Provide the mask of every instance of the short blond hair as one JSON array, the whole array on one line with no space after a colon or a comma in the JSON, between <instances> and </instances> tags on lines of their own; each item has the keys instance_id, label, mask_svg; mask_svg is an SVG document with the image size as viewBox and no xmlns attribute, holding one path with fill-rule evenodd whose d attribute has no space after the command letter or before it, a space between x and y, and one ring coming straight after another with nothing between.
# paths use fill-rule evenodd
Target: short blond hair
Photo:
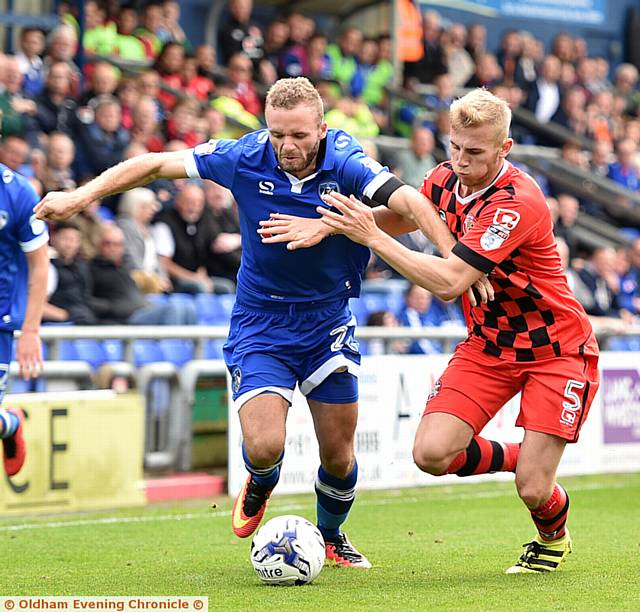
<instances>
[{"instance_id":1,"label":"short blond hair","mask_svg":"<svg viewBox=\"0 0 640 612\"><path fill-rule=\"evenodd\" d=\"M450 120L452 129L459 129L480 127L488 124L495 125L497 140L501 143L508 138L512 114L507 102L483 88L473 90L452 103L450 109Z\"/></svg>"},{"instance_id":2,"label":"short blond hair","mask_svg":"<svg viewBox=\"0 0 640 612\"><path fill-rule=\"evenodd\" d=\"M323 102L318 92L311 82L306 77L296 77L294 78L286 78L276 81L269 90L266 99L266 106L270 106L274 108L293 109L300 105L306 105L316 109L320 122L324 114Z\"/></svg>"}]
</instances>

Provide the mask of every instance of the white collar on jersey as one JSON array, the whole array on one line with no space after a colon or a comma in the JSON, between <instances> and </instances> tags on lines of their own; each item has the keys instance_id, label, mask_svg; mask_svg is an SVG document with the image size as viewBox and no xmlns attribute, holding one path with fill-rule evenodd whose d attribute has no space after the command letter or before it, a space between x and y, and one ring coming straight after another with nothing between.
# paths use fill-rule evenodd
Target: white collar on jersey
<instances>
[{"instance_id":1,"label":"white collar on jersey","mask_svg":"<svg viewBox=\"0 0 640 612\"><path fill-rule=\"evenodd\" d=\"M465 197L460 196L459 191L460 183L459 179L456 184L455 192L457 203L463 205L467 204L484 193L496 183L507 171L511 166L510 162L505 159L502 167L500 171L493 181L488 186Z\"/></svg>"}]
</instances>

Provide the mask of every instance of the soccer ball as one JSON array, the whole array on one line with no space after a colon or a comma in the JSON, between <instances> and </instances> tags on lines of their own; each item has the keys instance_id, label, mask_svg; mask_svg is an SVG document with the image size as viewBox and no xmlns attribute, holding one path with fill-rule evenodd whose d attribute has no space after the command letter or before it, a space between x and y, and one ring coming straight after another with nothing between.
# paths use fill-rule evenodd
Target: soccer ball
<instances>
[{"instance_id":1,"label":"soccer ball","mask_svg":"<svg viewBox=\"0 0 640 612\"><path fill-rule=\"evenodd\" d=\"M303 517L292 515L284 515L273 518L263 525L254 536L251 547L251 560L257 574L262 581L271 585L302 585L311 583L319 574L325 561L325 546L323 538L317 527Z\"/></svg>"}]
</instances>

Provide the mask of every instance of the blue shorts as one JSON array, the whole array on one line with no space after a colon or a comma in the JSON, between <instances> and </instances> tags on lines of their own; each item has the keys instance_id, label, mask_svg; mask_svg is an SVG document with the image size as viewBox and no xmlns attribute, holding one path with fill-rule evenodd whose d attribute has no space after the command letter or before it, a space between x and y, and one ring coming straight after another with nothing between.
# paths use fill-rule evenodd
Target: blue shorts
<instances>
[{"instance_id":1,"label":"blue shorts","mask_svg":"<svg viewBox=\"0 0 640 612\"><path fill-rule=\"evenodd\" d=\"M8 377L9 365L11 361L13 344L13 331L6 331L2 330L0 333L0 404L2 403L7 385Z\"/></svg>"},{"instance_id":2,"label":"blue shorts","mask_svg":"<svg viewBox=\"0 0 640 612\"><path fill-rule=\"evenodd\" d=\"M233 400L238 408L251 398L266 392L279 394L291 403L296 383L307 398L327 403L340 404L356 402L358 398L357 377L361 358L357 341L354 336L356 322L346 300L321 303L281 304L253 306L237 300L232 311L229 336L224 348L224 359L231 375Z\"/></svg>"}]
</instances>

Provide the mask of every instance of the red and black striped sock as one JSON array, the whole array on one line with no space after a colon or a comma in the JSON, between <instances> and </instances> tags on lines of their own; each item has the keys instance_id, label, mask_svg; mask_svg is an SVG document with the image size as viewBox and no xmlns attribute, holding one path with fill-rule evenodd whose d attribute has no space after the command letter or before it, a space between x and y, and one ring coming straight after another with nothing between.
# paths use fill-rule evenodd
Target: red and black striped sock
<instances>
[{"instance_id":1,"label":"red and black striped sock","mask_svg":"<svg viewBox=\"0 0 640 612\"><path fill-rule=\"evenodd\" d=\"M570 502L569 497L565 489L560 485L556 483L552 496L543 504L535 509L531 510L532 519L539 533L541 540L550 541L562 538L565 534L566 530L565 526L568 515Z\"/></svg>"},{"instance_id":2,"label":"red and black striped sock","mask_svg":"<svg viewBox=\"0 0 640 612\"><path fill-rule=\"evenodd\" d=\"M454 460L445 473L454 473L461 477L502 471L509 472L515 472L520 445L516 443L508 443L502 444L496 441L488 440L479 436L474 436L466 450L462 451Z\"/></svg>"}]
</instances>

